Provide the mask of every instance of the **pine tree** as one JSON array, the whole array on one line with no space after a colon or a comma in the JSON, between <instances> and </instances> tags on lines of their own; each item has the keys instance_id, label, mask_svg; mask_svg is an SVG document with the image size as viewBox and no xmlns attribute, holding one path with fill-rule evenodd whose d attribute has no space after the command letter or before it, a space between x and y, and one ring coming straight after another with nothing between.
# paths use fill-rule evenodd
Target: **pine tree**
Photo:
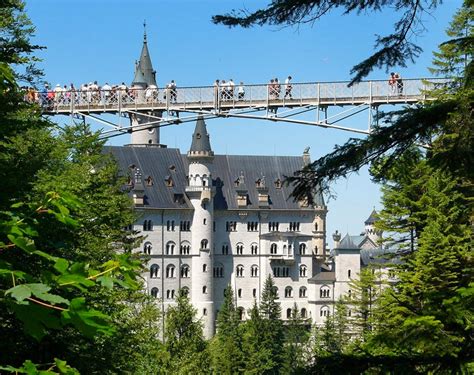
<instances>
[{"instance_id":1,"label":"pine tree","mask_svg":"<svg viewBox=\"0 0 474 375\"><path fill-rule=\"evenodd\" d=\"M208 355L207 344L203 336L202 322L196 320L197 311L192 305L185 290L179 289L176 301L176 305L169 307L166 312L165 329L164 336L165 344L165 348L169 355L169 362L167 366L169 372L175 374L188 374L192 373L205 374L209 372L210 363Z\"/></svg>"},{"instance_id":2,"label":"pine tree","mask_svg":"<svg viewBox=\"0 0 474 375\"><path fill-rule=\"evenodd\" d=\"M212 366L214 371L219 374L236 374L242 372L244 367L244 363L242 344L242 330L240 323L239 315L234 303L234 294L231 286L229 284L224 291L224 300L219 311L217 318L217 332L212 341L211 346Z\"/></svg>"},{"instance_id":3,"label":"pine tree","mask_svg":"<svg viewBox=\"0 0 474 375\"><path fill-rule=\"evenodd\" d=\"M284 356L285 360L283 369L283 373L288 374L301 374L305 372L307 358L305 357L307 346L310 336L307 325L304 319L303 319L296 303L295 303L291 311L291 315L288 324L285 328L285 333Z\"/></svg>"}]
</instances>

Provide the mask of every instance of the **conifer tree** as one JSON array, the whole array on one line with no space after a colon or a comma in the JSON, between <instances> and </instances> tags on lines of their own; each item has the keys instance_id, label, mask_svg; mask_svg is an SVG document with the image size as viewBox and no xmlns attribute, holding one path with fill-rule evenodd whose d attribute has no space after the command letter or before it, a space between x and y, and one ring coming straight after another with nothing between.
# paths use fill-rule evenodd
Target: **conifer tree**
<instances>
[{"instance_id":1,"label":"conifer tree","mask_svg":"<svg viewBox=\"0 0 474 375\"><path fill-rule=\"evenodd\" d=\"M305 372L305 368L307 365L306 350L310 335L307 324L301 315L301 313L296 303L295 303L291 311L291 315L288 324L285 328L284 361L285 359L283 370L282 372L286 374L301 374Z\"/></svg>"}]
</instances>

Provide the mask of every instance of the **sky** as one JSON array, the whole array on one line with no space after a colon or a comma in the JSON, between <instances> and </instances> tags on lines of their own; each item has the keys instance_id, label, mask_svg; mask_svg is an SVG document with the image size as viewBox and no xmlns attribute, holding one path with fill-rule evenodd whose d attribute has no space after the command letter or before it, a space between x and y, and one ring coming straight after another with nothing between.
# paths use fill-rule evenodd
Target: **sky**
<instances>
[{"instance_id":1,"label":"sky","mask_svg":"<svg viewBox=\"0 0 474 375\"><path fill-rule=\"evenodd\" d=\"M108 83L132 82L135 62L139 57L143 39L143 23L145 19L149 50L160 87L174 79L178 86L211 86L215 79L228 79L249 84L267 83L271 78L279 77L281 82L290 74L295 82L344 81L351 79L350 69L373 52L375 35L388 35L394 22L400 14L393 8L381 12L347 16L337 11L312 24L305 24L297 27L257 26L249 29L229 28L211 23L211 17L235 9L255 10L266 5L268 1L232 0L67 0L26 0L26 11L36 28L35 42L48 48L38 53L46 80L54 85L74 83L77 88L81 83L97 80L101 84ZM323 156L358 134L300 125L228 118L206 121L215 154L287 155L298 156L309 146L312 160ZM380 187L372 183L366 168L359 173L339 180L332 188L337 198L327 200L328 210L327 225L328 243L332 246L331 234L337 229L343 233L359 234L364 228L364 223L373 208L380 209ZM405 68L399 67L394 68L404 79L427 77L433 50L446 39L445 30L457 8L461 5L461 0L446 0L437 8L422 16L426 31L412 36L413 41L422 46L424 51L416 61ZM178 148L184 153L189 149L194 124L186 123L161 129L161 143ZM348 119L343 125L366 130L368 118L366 113ZM387 73L384 69L371 72L368 79L387 79ZM129 143L128 135L111 139L108 144L120 145ZM59 116L52 119L61 124L68 124L72 120ZM396 109L392 105L381 110Z\"/></svg>"}]
</instances>

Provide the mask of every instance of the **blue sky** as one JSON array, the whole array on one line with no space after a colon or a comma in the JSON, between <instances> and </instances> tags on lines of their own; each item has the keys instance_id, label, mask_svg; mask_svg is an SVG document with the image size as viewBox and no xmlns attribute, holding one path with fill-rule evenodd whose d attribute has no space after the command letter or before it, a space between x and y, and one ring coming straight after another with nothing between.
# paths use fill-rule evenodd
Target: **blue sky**
<instances>
[{"instance_id":1,"label":"blue sky","mask_svg":"<svg viewBox=\"0 0 474 375\"><path fill-rule=\"evenodd\" d=\"M245 8L252 10L265 5L267 1L231 0L200 1L196 0L68 0L27 0L27 13L37 28L35 42L48 47L40 53L46 80L53 84L79 84L96 80L100 83L130 83L133 78L135 60L139 57L143 36L143 22L146 18L149 49L160 87L174 78L179 86L196 86L211 85L216 78L250 83L265 83L271 78L278 77L282 80L291 73L294 82L341 81L350 79L350 69L373 51L375 34L387 34L398 14L395 10L350 16L336 12L311 25L284 28L272 26L232 29L212 24L211 17L235 9ZM335 145L344 143L352 134L338 131L290 124L259 122L254 120L220 119L207 122L214 152L223 154L301 155L305 147L310 146L313 160L331 151ZM369 215L373 207L379 208L379 187L371 183L367 171L362 171L333 185L338 198L328 202L328 242L332 245L330 235L335 229L356 234L363 230L363 222ZM427 69L430 64L433 50L446 39L444 31L455 11L461 4L461 0L446 0L439 8L423 16L427 32L414 37L414 41L423 47L424 51L420 57L406 68L394 68L405 78L429 77ZM184 152L189 148L193 127L190 123L161 129L161 142ZM367 114L349 119L346 125L363 129L367 127ZM383 70L372 72L368 79L386 79L387 73ZM111 139L111 144L128 144L127 136ZM70 120L64 117L57 117L58 122L67 124Z\"/></svg>"}]
</instances>

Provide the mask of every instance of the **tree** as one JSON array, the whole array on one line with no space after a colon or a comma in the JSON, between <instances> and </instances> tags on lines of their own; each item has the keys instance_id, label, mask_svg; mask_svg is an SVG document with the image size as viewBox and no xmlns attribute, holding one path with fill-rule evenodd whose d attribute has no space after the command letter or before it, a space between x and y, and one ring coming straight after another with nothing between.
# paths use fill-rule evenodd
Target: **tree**
<instances>
[{"instance_id":1,"label":"tree","mask_svg":"<svg viewBox=\"0 0 474 375\"><path fill-rule=\"evenodd\" d=\"M236 11L223 15L215 15L212 19L214 23L226 25L230 27L238 26L249 27L256 25L295 25L313 23L332 11L342 10L344 15L354 13L359 14L369 12L377 12L387 9L396 9L400 17L394 25L392 34L384 36L377 35L375 44L376 52L372 55L352 68L351 72L354 76L351 83L358 82L365 77L375 68L384 68L388 71L389 67L400 66L405 67L408 62L413 62L423 50L411 41L412 35L417 35L424 31L423 21L423 15L432 11L439 3L434 0L420 0L408 2L403 2L395 0L355 1L341 0L272 0L267 7L251 12L244 10Z\"/></svg>"},{"instance_id":2,"label":"tree","mask_svg":"<svg viewBox=\"0 0 474 375\"><path fill-rule=\"evenodd\" d=\"M307 325L300 312L296 303L295 303L291 311L291 316L285 329L284 360L283 374L303 374L307 365L306 351L308 342L310 337L309 331Z\"/></svg>"},{"instance_id":3,"label":"tree","mask_svg":"<svg viewBox=\"0 0 474 375\"><path fill-rule=\"evenodd\" d=\"M242 372L244 367L244 361L242 345L242 330L240 326L240 322L239 315L234 303L234 294L231 286L229 284L224 291L224 301L219 311L217 318L217 332L212 341L211 346L211 352L213 367L214 371L219 374L236 374Z\"/></svg>"},{"instance_id":4,"label":"tree","mask_svg":"<svg viewBox=\"0 0 474 375\"><path fill-rule=\"evenodd\" d=\"M196 320L196 315L197 311L190 302L186 290L180 289L177 297L175 306L171 306L167 309L166 314L164 338L165 342L165 348L169 354L170 360L167 367L170 373L183 374L195 373L202 374L207 373L210 365L207 350L207 344L203 336L202 323Z\"/></svg>"}]
</instances>

